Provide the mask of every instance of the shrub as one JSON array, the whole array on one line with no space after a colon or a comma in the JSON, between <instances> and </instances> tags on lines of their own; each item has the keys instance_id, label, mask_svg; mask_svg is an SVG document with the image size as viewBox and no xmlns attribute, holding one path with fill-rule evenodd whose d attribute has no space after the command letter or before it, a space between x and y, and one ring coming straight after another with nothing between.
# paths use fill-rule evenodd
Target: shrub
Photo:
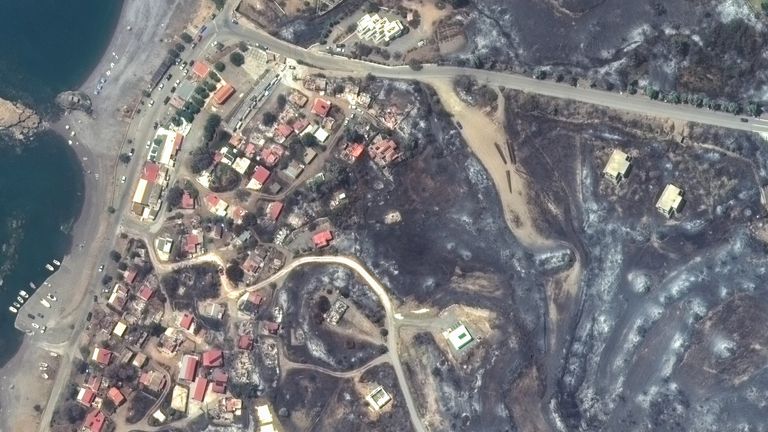
<instances>
[{"instance_id":1,"label":"shrub","mask_svg":"<svg viewBox=\"0 0 768 432\"><path fill-rule=\"evenodd\" d=\"M214 69L219 72L223 72L225 69L225 65L223 62L219 61L214 64Z\"/></svg>"},{"instance_id":2,"label":"shrub","mask_svg":"<svg viewBox=\"0 0 768 432\"><path fill-rule=\"evenodd\" d=\"M232 64L239 67L243 65L245 60L245 59L242 53L235 51L230 54L229 59Z\"/></svg>"}]
</instances>

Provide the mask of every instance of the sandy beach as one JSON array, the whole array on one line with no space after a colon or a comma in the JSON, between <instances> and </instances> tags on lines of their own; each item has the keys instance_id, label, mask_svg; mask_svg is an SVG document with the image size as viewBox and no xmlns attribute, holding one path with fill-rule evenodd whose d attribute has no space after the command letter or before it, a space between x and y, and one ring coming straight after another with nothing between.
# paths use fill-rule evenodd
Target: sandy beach
<instances>
[{"instance_id":1,"label":"sandy beach","mask_svg":"<svg viewBox=\"0 0 768 432\"><path fill-rule=\"evenodd\" d=\"M51 128L72 142L71 146L83 167L85 178L85 197L83 209L72 230L72 248L63 260L61 268L47 280L48 285L38 288L18 315L15 326L23 331L32 330L27 313L45 312L48 329L44 335L26 336L18 352L0 371L0 387L11 390L0 395L0 431L47 430L56 400L68 381L73 357L79 355L78 336L85 325L84 317L93 303L93 295L101 290L100 275L96 269L106 259L125 212L129 183L120 184L119 176L136 173L141 161L133 161L128 165L118 165L117 156L131 147L124 143L137 128L124 113L131 112L140 99L140 90L146 87L150 77L170 46L170 40L181 32L190 16L194 15L202 0L175 0L167 2L150 2L139 0L126 0L110 43L100 62L79 89L92 97L93 111L91 116L78 112L65 115ZM58 298L51 309L44 309L38 300L50 292ZM51 364L50 380L43 379L38 368L40 361ZM94 95L94 89L107 70L112 70L100 95ZM113 215L106 212L110 204L117 210ZM59 357L53 358L48 351L56 352Z\"/></svg>"}]
</instances>

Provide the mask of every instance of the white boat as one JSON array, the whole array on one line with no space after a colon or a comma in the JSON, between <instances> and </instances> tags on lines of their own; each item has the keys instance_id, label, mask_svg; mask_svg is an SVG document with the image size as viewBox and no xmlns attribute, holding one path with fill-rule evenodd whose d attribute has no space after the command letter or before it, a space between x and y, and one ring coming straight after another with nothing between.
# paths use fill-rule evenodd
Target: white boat
<instances>
[{"instance_id":1,"label":"white boat","mask_svg":"<svg viewBox=\"0 0 768 432\"><path fill-rule=\"evenodd\" d=\"M61 262L55 259L52 260L53 264L54 264L58 266L62 265L61 264Z\"/></svg>"},{"instance_id":2,"label":"white boat","mask_svg":"<svg viewBox=\"0 0 768 432\"><path fill-rule=\"evenodd\" d=\"M29 284L30 288L34 289L32 290L36 289L36 285L35 287L34 283L30 282Z\"/></svg>"},{"instance_id":3,"label":"white boat","mask_svg":"<svg viewBox=\"0 0 768 432\"><path fill-rule=\"evenodd\" d=\"M41 298L40 303L47 308L49 308L51 307L50 303L46 300Z\"/></svg>"},{"instance_id":4,"label":"white boat","mask_svg":"<svg viewBox=\"0 0 768 432\"><path fill-rule=\"evenodd\" d=\"M18 309L22 308L21 307L21 305L17 304L19 303L13 302L13 306Z\"/></svg>"},{"instance_id":5,"label":"white boat","mask_svg":"<svg viewBox=\"0 0 768 432\"><path fill-rule=\"evenodd\" d=\"M20 296L17 296L17 301L21 304L23 304L24 303L24 299Z\"/></svg>"},{"instance_id":6,"label":"white boat","mask_svg":"<svg viewBox=\"0 0 768 432\"><path fill-rule=\"evenodd\" d=\"M54 271L54 267L50 264L46 264L45 267L47 269L50 271Z\"/></svg>"},{"instance_id":7,"label":"white boat","mask_svg":"<svg viewBox=\"0 0 768 432\"><path fill-rule=\"evenodd\" d=\"M10 306L9 309L12 313L17 313L18 311L18 309L12 306Z\"/></svg>"},{"instance_id":8,"label":"white boat","mask_svg":"<svg viewBox=\"0 0 768 432\"><path fill-rule=\"evenodd\" d=\"M27 292L23 290L22 289L19 293L20 296L24 298L28 298L29 296Z\"/></svg>"}]
</instances>

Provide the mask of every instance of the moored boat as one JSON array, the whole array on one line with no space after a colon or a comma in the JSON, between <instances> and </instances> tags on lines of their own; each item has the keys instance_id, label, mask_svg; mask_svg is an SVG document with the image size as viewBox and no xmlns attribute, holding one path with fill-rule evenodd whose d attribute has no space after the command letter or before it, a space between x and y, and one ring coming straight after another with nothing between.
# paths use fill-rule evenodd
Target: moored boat
<instances>
[{"instance_id":1,"label":"moored boat","mask_svg":"<svg viewBox=\"0 0 768 432\"><path fill-rule=\"evenodd\" d=\"M13 313L17 313L18 311L19 310L12 306L9 306L9 311Z\"/></svg>"},{"instance_id":2,"label":"moored boat","mask_svg":"<svg viewBox=\"0 0 768 432\"><path fill-rule=\"evenodd\" d=\"M54 271L55 270L53 266L50 264L46 264L45 267L47 269L50 271Z\"/></svg>"},{"instance_id":3,"label":"moored boat","mask_svg":"<svg viewBox=\"0 0 768 432\"><path fill-rule=\"evenodd\" d=\"M17 309L22 307L21 306L21 305L15 302L13 302L13 306L17 308Z\"/></svg>"},{"instance_id":4,"label":"moored boat","mask_svg":"<svg viewBox=\"0 0 768 432\"><path fill-rule=\"evenodd\" d=\"M61 264L61 262L55 259L52 260L53 264L54 264L58 266L62 265Z\"/></svg>"},{"instance_id":5,"label":"moored boat","mask_svg":"<svg viewBox=\"0 0 768 432\"><path fill-rule=\"evenodd\" d=\"M21 297L28 298L29 296L27 292L23 290L22 289L19 293L19 294Z\"/></svg>"},{"instance_id":6,"label":"moored boat","mask_svg":"<svg viewBox=\"0 0 768 432\"><path fill-rule=\"evenodd\" d=\"M30 288L34 289L32 290L36 289L36 287L34 283L30 282L29 284Z\"/></svg>"},{"instance_id":7,"label":"moored boat","mask_svg":"<svg viewBox=\"0 0 768 432\"><path fill-rule=\"evenodd\" d=\"M21 304L23 304L24 303L24 299L20 296L17 296L17 301Z\"/></svg>"}]
</instances>

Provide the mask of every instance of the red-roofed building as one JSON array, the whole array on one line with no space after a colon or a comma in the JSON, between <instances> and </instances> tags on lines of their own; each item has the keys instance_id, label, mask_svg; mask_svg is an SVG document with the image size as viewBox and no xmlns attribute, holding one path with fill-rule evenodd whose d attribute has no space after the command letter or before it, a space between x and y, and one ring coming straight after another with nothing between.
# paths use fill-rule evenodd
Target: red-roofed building
<instances>
[{"instance_id":1,"label":"red-roofed building","mask_svg":"<svg viewBox=\"0 0 768 432\"><path fill-rule=\"evenodd\" d=\"M89 388L80 388L76 399L77 401L87 407L90 407L94 400L96 396L96 392Z\"/></svg>"},{"instance_id":2,"label":"red-roofed building","mask_svg":"<svg viewBox=\"0 0 768 432\"><path fill-rule=\"evenodd\" d=\"M106 424L107 418L103 412L97 409L89 412L84 421L82 428L82 430L89 432L102 432Z\"/></svg>"},{"instance_id":3,"label":"red-roofed building","mask_svg":"<svg viewBox=\"0 0 768 432\"><path fill-rule=\"evenodd\" d=\"M217 195L213 194L210 194L205 197L207 203L210 208L215 208L218 204L220 200L220 199Z\"/></svg>"},{"instance_id":4,"label":"red-roofed building","mask_svg":"<svg viewBox=\"0 0 768 432\"><path fill-rule=\"evenodd\" d=\"M205 62L197 60L194 65L193 64L192 72L200 78L206 78L209 72L210 72L210 68Z\"/></svg>"},{"instance_id":5,"label":"red-roofed building","mask_svg":"<svg viewBox=\"0 0 768 432\"><path fill-rule=\"evenodd\" d=\"M200 237L196 234L189 234L185 236L184 247L184 251L190 255L195 255L198 251L199 246L201 245L201 241Z\"/></svg>"},{"instance_id":6,"label":"red-roofed building","mask_svg":"<svg viewBox=\"0 0 768 432\"><path fill-rule=\"evenodd\" d=\"M202 358L203 366L210 368L215 367L219 367L223 365L223 352L219 349L213 349L203 353Z\"/></svg>"},{"instance_id":7,"label":"red-roofed building","mask_svg":"<svg viewBox=\"0 0 768 432\"><path fill-rule=\"evenodd\" d=\"M229 84L225 84L214 92L213 97L214 101L219 105L223 105L235 92L235 88Z\"/></svg>"},{"instance_id":8,"label":"red-roofed building","mask_svg":"<svg viewBox=\"0 0 768 432\"><path fill-rule=\"evenodd\" d=\"M271 174L269 170L261 166L257 166L251 178L260 185L263 186L269 179Z\"/></svg>"},{"instance_id":9,"label":"red-roofed building","mask_svg":"<svg viewBox=\"0 0 768 432\"><path fill-rule=\"evenodd\" d=\"M260 154L260 158L263 163L268 167L273 167L278 163L280 159L280 155L276 152L269 148L263 148Z\"/></svg>"},{"instance_id":10,"label":"red-roofed building","mask_svg":"<svg viewBox=\"0 0 768 432\"><path fill-rule=\"evenodd\" d=\"M355 143L349 146L348 146L345 152L349 160L352 161L359 159L364 153L365 147L359 143Z\"/></svg>"},{"instance_id":11,"label":"red-roofed building","mask_svg":"<svg viewBox=\"0 0 768 432\"><path fill-rule=\"evenodd\" d=\"M126 399L124 395L120 391L117 387L111 387L107 393L107 397L114 403L117 408L124 403Z\"/></svg>"},{"instance_id":12,"label":"red-roofed building","mask_svg":"<svg viewBox=\"0 0 768 432\"><path fill-rule=\"evenodd\" d=\"M184 136L180 133L176 133L174 139L174 144L173 142L174 150L174 154L178 152L181 148L183 141Z\"/></svg>"},{"instance_id":13,"label":"red-roofed building","mask_svg":"<svg viewBox=\"0 0 768 432\"><path fill-rule=\"evenodd\" d=\"M247 211L245 208L238 206L232 208L231 215L232 218L235 224L242 224L244 218L247 213Z\"/></svg>"},{"instance_id":14,"label":"red-roofed building","mask_svg":"<svg viewBox=\"0 0 768 432\"><path fill-rule=\"evenodd\" d=\"M97 363L103 366L108 366L112 358L112 352L108 350L102 348L96 347L92 354L91 359Z\"/></svg>"},{"instance_id":15,"label":"red-roofed building","mask_svg":"<svg viewBox=\"0 0 768 432\"><path fill-rule=\"evenodd\" d=\"M401 154L399 153L397 144L392 139L383 139L368 147L369 153L376 163L382 166L384 166L399 159Z\"/></svg>"},{"instance_id":16,"label":"red-roofed building","mask_svg":"<svg viewBox=\"0 0 768 432\"><path fill-rule=\"evenodd\" d=\"M249 295L247 300L255 306L259 306L261 305L263 301L263 297L259 294L254 291L249 294Z\"/></svg>"},{"instance_id":17,"label":"red-roofed building","mask_svg":"<svg viewBox=\"0 0 768 432\"><path fill-rule=\"evenodd\" d=\"M145 283L141 287L138 292L138 297L142 300L146 302L150 300L154 293L154 288L149 285Z\"/></svg>"},{"instance_id":18,"label":"red-roofed building","mask_svg":"<svg viewBox=\"0 0 768 432\"><path fill-rule=\"evenodd\" d=\"M193 315L189 313L185 312L182 316L178 325L182 328L191 332L193 331Z\"/></svg>"},{"instance_id":19,"label":"red-roofed building","mask_svg":"<svg viewBox=\"0 0 768 432\"><path fill-rule=\"evenodd\" d=\"M282 202L277 201L269 204L267 208L268 217L273 221L277 221L282 212L284 206Z\"/></svg>"},{"instance_id":20,"label":"red-roofed building","mask_svg":"<svg viewBox=\"0 0 768 432\"><path fill-rule=\"evenodd\" d=\"M88 381L87 386L89 388L95 392L98 392L100 389L102 381L102 377L99 375L92 375Z\"/></svg>"},{"instance_id":21,"label":"red-roofed building","mask_svg":"<svg viewBox=\"0 0 768 432\"><path fill-rule=\"evenodd\" d=\"M123 276L125 281L130 284L134 283L138 274L138 270L136 267L132 266L124 272Z\"/></svg>"},{"instance_id":22,"label":"red-roofed building","mask_svg":"<svg viewBox=\"0 0 768 432\"><path fill-rule=\"evenodd\" d=\"M252 336L248 335L241 335L238 340L237 347L238 345L238 349L245 350L251 350L253 347L254 340Z\"/></svg>"},{"instance_id":23,"label":"red-roofed building","mask_svg":"<svg viewBox=\"0 0 768 432\"><path fill-rule=\"evenodd\" d=\"M283 123L277 126L275 131L278 136L282 137L283 141L284 140L290 136L293 132L293 128L290 126L286 124Z\"/></svg>"},{"instance_id":24,"label":"red-roofed building","mask_svg":"<svg viewBox=\"0 0 768 432\"><path fill-rule=\"evenodd\" d=\"M192 394L191 399L200 402L204 400L207 389L208 382L206 378L201 377L197 377L197 378L193 383L190 390Z\"/></svg>"},{"instance_id":25,"label":"red-roofed building","mask_svg":"<svg viewBox=\"0 0 768 432\"><path fill-rule=\"evenodd\" d=\"M195 379L197 368L198 362L198 358L194 356L190 355L185 355L183 356L179 375L179 379L186 381L192 381Z\"/></svg>"},{"instance_id":26,"label":"red-roofed building","mask_svg":"<svg viewBox=\"0 0 768 432\"><path fill-rule=\"evenodd\" d=\"M193 197L187 192L185 191L182 196L181 203L180 205L181 209L194 209L195 207L195 201Z\"/></svg>"},{"instance_id":27,"label":"red-roofed building","mask_svg":"<svg viewBox=\"0 0 768 432\"><path fill-rule=\"evenodd\" d=\"M264 328L268 333L273 334L273 335L278 333L280 326L280 324L275 322L265 322L264 324Z\"/></svg>"},{"instance_id":28,"label":"red-roofed building","mask_svg":"<svg viewBox=\"0 0 768 432\"><path fill-rule=\"evenodd\" d=\"M246 146L244 152L246 157L248 158L252 158L256 151L256 145L253 143L249 142Z\"/></svg>"},{"instance_id":29,"label":"red-roofed building","mask_svg":"<svg viewBox=\"0 0 768 432\"><path fill-rule=\"evenodd\" d=\"M316 98L313 104L311 111L314 114L322 117L326 117L331 107L331 102L327 100L320 98Z\"/></svg>"},{"instance_id":30,"label":"red-roofed building","mask_svg":"<svg viewBox=\"0 0 768 432\"><path fill-rule=\"evenodd\" d=\"M144 165L143 169L141 178L142 178L148 182L153 183L157 181L159 175L160 169L160 165L152 162L148 162Z\"/></svg>"},{"instance_id":31,"label":"red-roofed building","mask_svg":"<svg viewBox=\"0 0 768 432\"><path fill-rule=\"evenodd\" d=\"M309 120L305 119L298 119L293 123L292 127L295 133L299 134L303 132L307 127L310 123Z\"/></svg>"},{"instance_id":32,"label":"red-roofed building","mask_svg":"<svg viewBox=\"0 0 768 432\"><path fill-rule=\"evenodd\" d=\"M333 235L330 230L326 230L315 234L312 238L315 247L319 249L319 248L323 248L328 246L333 239Z\"/></svg>"},{"instance_id":33,"label":"red-roofed building","mask_svg":"<svg viewBox=\"0 0 768 432\"><path fill-rule=\"evenodd\" d=\"M228 380L228 375L221 369L215 369L211 375L212 387L212 391L223 395L226 391L226 387Z\"/></svg>"}]
</instances>

